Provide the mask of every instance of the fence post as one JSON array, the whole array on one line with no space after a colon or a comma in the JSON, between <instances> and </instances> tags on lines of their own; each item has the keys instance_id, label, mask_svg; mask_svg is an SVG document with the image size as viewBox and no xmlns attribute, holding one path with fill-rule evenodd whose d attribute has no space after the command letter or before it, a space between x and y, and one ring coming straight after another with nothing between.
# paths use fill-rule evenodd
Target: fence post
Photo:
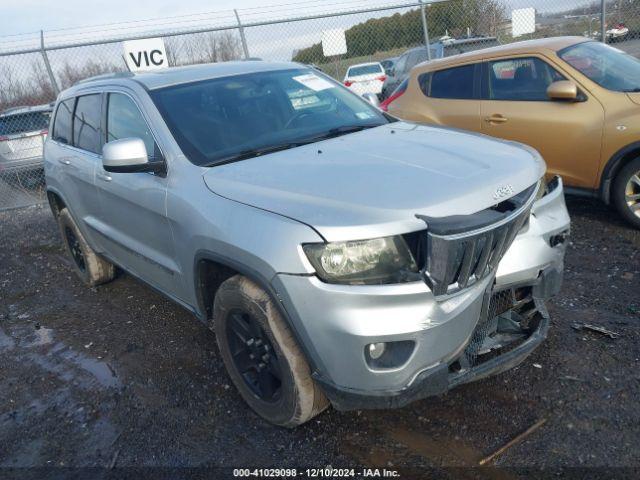
<instances>
[{"instance_id":1,"label":"fence post","mask_svg":"<svg viewBox=\"0 0 640 480\"><path fill-rule=\"evenodd\" d=\"M243 25L242 24L238 13L236 9L234 9L234 12L237 20L239 32L241 39L244 55L245 59L249 59L249 53Z\"/></svg>"},{"instance_id":2,"label":"fence post","mask_svg":"<svg viewBox=\"0 0 640 480\"><path fill-rule=\"evenodd\" d=\"M606 0L601 0L601 42L606 43Z\"/></svg>"},{"instance_id":3,"label":"fence post","mask_svg":"<svg viewBox=\"0 0 640 480\"><path fill-rule=\"evenodd\" d=\"M428 61L431 61L431 57L430 44L427 19L427 12L425 2L425 0L421 0L421 14L422 22L424 37L425 45L427 49L427 57Z\"/></svg>"},{"instance_id":4,"label":"fence post","mask_svg":"<svg viewBox=\"0 0 640 480\"><path fill-rule=\"evenodd\" d=\"M60 91L56 80L54 75L45 49L44 36L43 30L41 30L41 51L46 69L55 95L57 96Z\"/></svg>"}]
</instances>

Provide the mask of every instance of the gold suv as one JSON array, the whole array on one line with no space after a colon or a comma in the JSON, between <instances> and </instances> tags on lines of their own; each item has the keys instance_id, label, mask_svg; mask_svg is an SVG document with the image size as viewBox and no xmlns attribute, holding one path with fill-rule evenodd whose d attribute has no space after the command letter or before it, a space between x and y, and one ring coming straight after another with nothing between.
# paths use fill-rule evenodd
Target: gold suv
<instances>
[{"instance_id":1,"label":"gold suv","mask_svg":"<svg viewBox=\"0 0 640 480\"><path fill-rule=\"evenodd\" d=\"M616 48L580 37L559 37L520 42L463 54L418 65L411 72L409 76L381 106L393 115L411 121L457 127L531 145L542 154L548 164L548 175L560 175L571 192L596 196L616 206L624 218L640 229L640 61Z\"/></svg>"}]
</instances>

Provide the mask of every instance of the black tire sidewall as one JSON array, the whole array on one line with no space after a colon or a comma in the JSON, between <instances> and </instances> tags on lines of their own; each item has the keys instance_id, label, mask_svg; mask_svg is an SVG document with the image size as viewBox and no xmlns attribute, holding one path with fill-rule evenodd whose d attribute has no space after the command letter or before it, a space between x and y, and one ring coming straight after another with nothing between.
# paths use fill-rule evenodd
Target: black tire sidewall
<instances>
[{"instance_id":1,"label":"black tire sidewall","mask_svg":"<svg viewBox=\"0 0 640 480\"><path fill-rule=\"evenodd\" d=\"M243 398L254 411L271 423L279 425L287 425L295 418L297 411L297 390L291 368L274 335L269 324L266 305L247 295L237 287L237 283L227 281L220 288L216 294L214 304L213 327L220 352L230 377ZM227 336L227 326L230 313L235 310L239 310L252 315L268 337L275 351L282 375L282 381L280 398L275 402L266 402L258 398L245 383L232 359ZM267 296L266 302L270 301Z\"/></svg>"},{"instance_id":2,"label":"black tire sidewall","mask_svg":"<svg viewBox=\"0 0 640 480\"><path fill-rule=\"evenodd\" d=\"M59 213L58 222L60 231L65 247L70 258L74 269L76 273L84 283L89 284L91 277L89 270L89 262L87 250L88 246L77 226L69 214L68 210L64 209ZM73 256L67 237L65 229L69 227L78 240L85 264L85 270L83 271L79 268Z\"/></svg>"},{"instance_id":3,"label":"black tire sidewall","mask_svg":"<svg viewBox=\"0 0 640 480\"><path fill-rule=\"evenodd\" d=\"M626 186L631 176L639 171L640 171L640 157L627 163L618 173L615 178L612 188L612 197L613 203L619 212L626 221L636 228L640 230L640 217L633 214L626 203L625 196L625 192Z\"/></svg>"}]
</instances>

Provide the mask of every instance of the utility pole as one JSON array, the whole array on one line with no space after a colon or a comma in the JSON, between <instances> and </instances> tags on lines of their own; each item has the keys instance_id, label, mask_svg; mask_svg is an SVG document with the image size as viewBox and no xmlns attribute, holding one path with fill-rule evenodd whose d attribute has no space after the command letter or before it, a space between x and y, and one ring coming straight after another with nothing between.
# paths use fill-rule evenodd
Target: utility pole
<instances>
[{"instance_id":1,"label":"utility pole","mask_svg":"<svg viewBox=\"0 0 640 480\"><path fill-rule=\"evenodd\" d=\"M45 47L43 30L41 30L41 52L43 59L49 78L53 91L56 96L58 95L60 91L56 80L51 67Z\"/></svg>"},{"instance_id":2,"label":"utility pole","mask_svg":"<svg viewBox=\"0 0 640 480\"><path fill-rule=\"evenodd\" d=\"M606 0L601 0L601 42L606 43Z\"/></svg>"},{"instance_id":3,"label":"utility pole","mask_svg":"<svg viewBox=\"0 0 640 480\"><path fill-rule=\"evenodd\" d=\"M423 28L424 38L425 45L427 49L427 57L428 61L431 61L431 57L430 44L427 19L427 11L426 7L427 7L425 0L421 0L421 15Z\"/></svg>"},{"instance_id":4,"label":"utility pole","mask_svg":"<svg viewBox=\"0 0 640 480\"><path fill-rule=\"evenodd\" d=\"M243 49L245 60L249 60L249 53L243 25L242 24L238 13L236 9L234 9L234 12L237 20L239 32Z\"/></svg>"}]
</instances>

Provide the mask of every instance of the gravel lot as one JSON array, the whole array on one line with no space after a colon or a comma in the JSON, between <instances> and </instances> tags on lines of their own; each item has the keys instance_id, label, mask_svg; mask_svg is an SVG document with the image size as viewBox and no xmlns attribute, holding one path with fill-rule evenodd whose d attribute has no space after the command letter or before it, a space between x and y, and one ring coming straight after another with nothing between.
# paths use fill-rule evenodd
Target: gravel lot
<instances>
[{"instance_id":1,"label":"gravel lot","mask_svg":"<svg viewBox=\"0 0 640 480\"><path fill-rule=\"evenodd\" d=\"M329 410L302 427L290 431L272 427L251 412L230 383L218 354L213 334L189 314L124 273L112 283L91 290L80 285L63 250L53 218L45 206L0 213L0 369L0 467L53 466L300 466L313 467L378 466L432 468L473 466L540 419L548 419L544 426L496 458L497 469L484 470L485 477L510 477L513 467L528 467L553 472L570 467L640 467L640 232L631 230L607 207L589 199L568 199L573 223L564 290L551 304L552 326L548 340L522 366L499 376L455 389L444 396L417 402L401 410L348 412ZM614 340L597 333L572 329L572 322L594 323L621 334Z\"/></svg>"}]
</instances>

